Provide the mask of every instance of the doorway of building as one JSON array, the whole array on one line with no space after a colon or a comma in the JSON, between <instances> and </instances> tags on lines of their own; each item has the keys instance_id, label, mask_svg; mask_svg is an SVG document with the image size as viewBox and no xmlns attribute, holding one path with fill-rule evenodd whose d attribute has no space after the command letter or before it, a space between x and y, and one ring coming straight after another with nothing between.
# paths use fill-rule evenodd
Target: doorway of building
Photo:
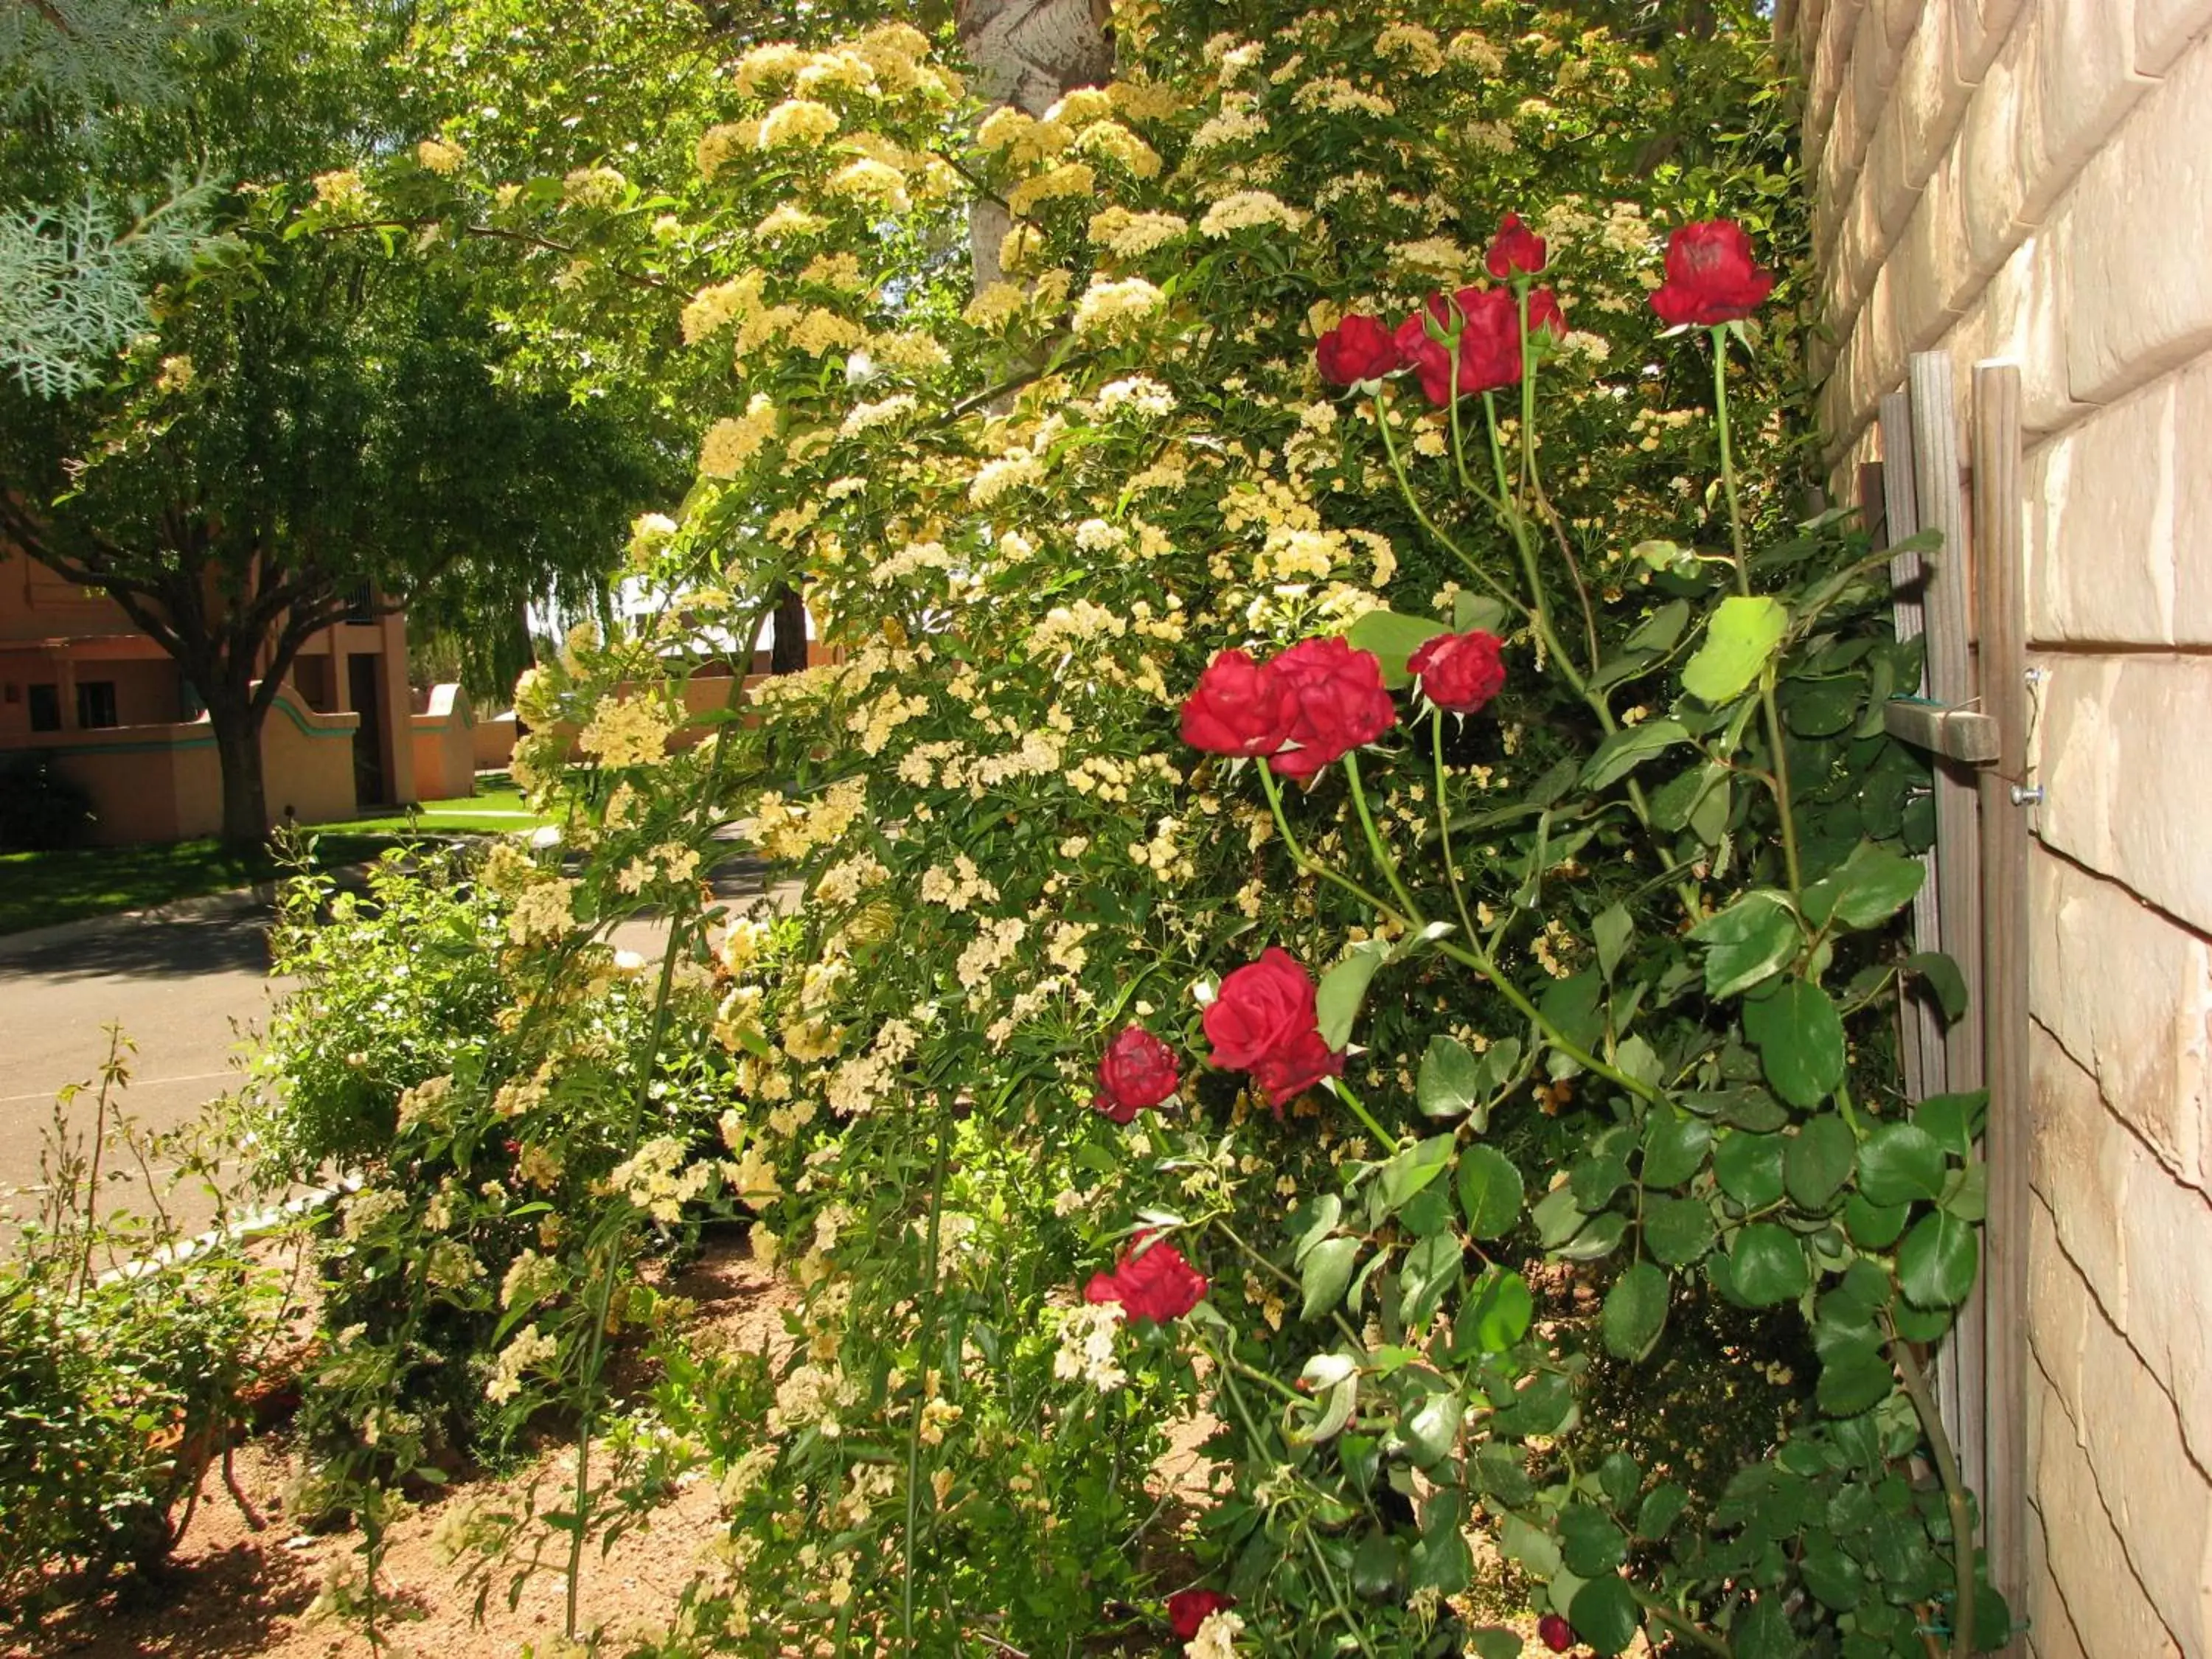
<instances>
[{"instance_id":1,"label":"doorway of building","mask_svg":"<svg viewBox=\"0 0 2212 1659\"><path fill-rule=\"evenodd\" d=\"M387 797L383 756L384 716L380 685L379 658L365 653L348 656L347 669L350 708L359 714L359 724L354 737L353 758L357 804L362 806L386 804Z\"/></svg>"}]
</instances>

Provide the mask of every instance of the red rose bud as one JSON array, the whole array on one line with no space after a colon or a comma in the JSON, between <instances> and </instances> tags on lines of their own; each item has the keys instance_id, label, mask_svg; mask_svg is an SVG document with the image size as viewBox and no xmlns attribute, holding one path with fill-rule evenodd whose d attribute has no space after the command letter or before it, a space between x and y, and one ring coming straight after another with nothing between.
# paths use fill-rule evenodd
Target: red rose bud
<instances>
[{"instance_id":1,"label":"red rose bud","mask_svg":"<svg viewBox=\"0 0 2212 1659\"><path fill-rule=\"evenodd\" d=\"M1207 1617L1212 1613L1235 1606L1235 1598L1214 1590L1188 1588L1169 1597L1166 1605L1171 1632L1177 1640L1188 1642L1194 1638Z\"/></svg>"},{"instance_id":2,"label":"red rose bud","mask_svg":"<svg viewBox=\"0 0 2212 1659\"><path fill-rule=\"evenodd\" d=\"M1516 274L1534 274L1545 269L1547 254L1546 240L1528 229L1516 213L1506 213L1486 254L1486 266L1492 276L1503 281Z\"/></svg>"},{"instance_id":3,"label":"red rose bud","mask_svg":"<svg viewBox=\"0 0 2212 1659\"><path fill-rule=\"evenodd\" d=\"M1567 330L1563 311L1553 290L1547 287L1531 290L1528 304L1528 331L1531 337L1540 331L1548 331L1556 338L1564 338Z\"/></svg>"},{"instance_id":4,"label":"red rose bud","mask_svg":"<svg viewBox=\"0 0 2212 1659\"><path fill-rule=\"evenodd\" d=\"M1315 982L1297 960L1278 947L1269 947L1258 960L1228 974L1202 1020L1216 1066L1249 1073L1274 1109L1326 1077L1340 1073L1344 1056L1327 1045L1318 1031Z\"/></svg>"},{"instance_id":5,"label":"red rose bud","mask_svg":"<svg viewBox=\"0 0 2212 1659\"><path fill-rule=\"evenodd\" d=\"M1139 1234L1112 1273L1096 1273L1085 1289L1085 1300L1091 1303L1119 1303L1128 1319L1165 1324L1188 1314L1206 1294L1210 1282L1196 1271L1170 1243L1146 1243L1154 1235Z\"/></svg>"},{"instance_id":6,"label":"red rose bud","mask_svg":"<svg viewBox=\"0 0 2212 1659\"><path fill-rule=\"evenodd\" d=\"M1382 682L1380 661L1370 653L1353 648L1341 635L1328 635L1302 641L1278 655L1269 665L1282 689L1290 715L1285 738L1296 746L1273 755L1269 763L1279 775L1308 779L1348 752L1377 738L1396 722L1396 708Z\"/></svg>"},{"instance_id":7,"label":"red rose bud","mask_svg":"<svg viewBox=\"0 0 2212 1659\"><path fill-rule=\"evenodd\" d=\"M1653 309L1667 325L1715 325L1749 316L1767 297L1774 284L1775 276L1755 264L1748 237L1738 223L1723 219L1680 226L1671 236L1665 257L1666 282L1650 296Z\"/></svg>"},{"instance_id":8,"label":"red rose bud","mask_svg":"<svg viewBox=\"0 0 2212 1659\"><path fill-rule=\"evenodd\" d=\"M1538 1622L1538 1637L1548 1650L1554 1652L1566 1652L1575 1645L1577 1639L1574 1631L1566 1618L1553 1613L1546 1615Z\"/></svg>"},{"instance_id":9,"label":"red rose bud","mask_svg":"<svg viewBox=\"0 0 2212 1659\"><path fill-rule=\"evenodd\" d=\"M1438 708L1458 714L1476 713L1502 689L1505 679L1499 637L1480 629L1466 633L1438 635L1423 642L1407 659L1407 670L1419 678L1422 693Z\"/></svg>"},{"instance_id":10,"label":"red rose bud","mask_svg":"<svg viewBox=\"0 0 2212 1659\"><path fill-rule=\"evenodd\" d=\"M1175 1050L1140 1025L1130 1024L1119 1032L1107 1048L1097 1066L1099 1090L1092 1106L1118 1125L1129 1123L1139 1111L1159 1106L1175 1092L1180 1080Z\"/></svg>"},{"instance_id":11,"label":"red rose bud","mask_svg":"<svg viewBox=\"0 0 2212 1659\"><path fill-rule=\"evenodd\" d=\"M1323 377L1335 385L1347 386L1376 380L1406 366L1392 331L1377 318L1354 314L1321 337L1316 347L1316 365Z\"/></svg>"},{"instance_id":12,"label":"red rose bud","mask_svg":"<svg viewBox=\"0 0 2212 1659\"><path fill-rule=\"evenodd\" d=\"M1244 757L1273 755L1288 738L1291 708L1286 691L1273 664L1257 664L1242 650L1228 649L1217 653L1182 707L1181 730L1184 741L1207 752Z\"/></svg>"}]
</instances>

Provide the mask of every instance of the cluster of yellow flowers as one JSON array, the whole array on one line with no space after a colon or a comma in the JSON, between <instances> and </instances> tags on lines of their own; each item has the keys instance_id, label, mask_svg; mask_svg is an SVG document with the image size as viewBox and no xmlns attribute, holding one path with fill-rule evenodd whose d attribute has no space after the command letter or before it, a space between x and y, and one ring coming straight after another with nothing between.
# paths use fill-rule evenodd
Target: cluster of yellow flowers
<instances>
[{"instance_id":1,"label":"cluster of yellow flowers","mask_svg":"<svg viewBox=\"0 0 2212 1659\"><path fill-rule=\"evenodd\" d=\"M576 739L579 750L611 769L657 764L665 758L674 726L656 696L641 695L627 697L605 697Z\"/></svg>"},{"instance_id":2,"label":"cluster of yellow flowers","mask_svg":"<svg viewBox=\"0 0 2212 1659\"><path fill-rule=\"evenodd\" d=\"M710 426L702 442L700 470L704 477L719 479L732 479L775 434L778 422L777 407L765 393L753 395L743 416L721 418Z\"/></svg>"}]
</instances>

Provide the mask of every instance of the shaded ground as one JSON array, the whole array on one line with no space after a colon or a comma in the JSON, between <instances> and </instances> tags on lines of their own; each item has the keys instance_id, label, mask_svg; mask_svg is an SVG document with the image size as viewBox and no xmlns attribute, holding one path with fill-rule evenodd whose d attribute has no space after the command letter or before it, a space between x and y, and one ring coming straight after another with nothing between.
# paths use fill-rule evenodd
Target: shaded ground
<instances>
[{"instance_id":1,"label":"shaded ground","mask_svg":"<svg viewBox=\"0 0 2212 1659\"><path fill-rule=\"evenodd\" d=\"M358 1535L301 1534L286 1511L286 1491L296 1476L292 1448L281 1434L251 1441L235 1458L240 1485L267 1524L257 1532L210 1473L198 1515L162 1584L111 1594L52 1615L39 1632L0 1637L4 1659L128 1659L129 1655L185 1659L252 1655L265 1659L326 1659L368 1652L368 1643L347 1625L307 1616L328 1572L350 1561ZM514 1607L506 1605L504 1575L477 1624L474 1590L462 1586L433 1541L449 1508L520 1492L534 1481L561 1482L573 1452L554 1446L513 1476L457 1483L445 1496L406 1516L395 1528L385 1568L386 1587L416 1617L396 1628L404 1651L444 1659L511 1659L530 1643L542 1653L562 1630L567 1579L560 1564L550 1561L526 1583ZM711 1480L681 1485L643 1529L623 1535L602 1556L596 1541L586 1550L580 1596L586 1620L616 1633L665 1615L693 1575L702 1551L723 1531ZM671 1286L700 1304L696 1340L702 1345L780 1353L788 1346L781 1312L796 1298L788 1285L754 1263L739 1245L723 1245Z\"/></svg>"},{"instance_id":2,"label":"shaded ground","mask_svg":"<svg viewBox=\"0 0 2212 1659\"><path fill-rule=\"evenodd\" d=\"M62 852L0 854L0 936L120 912L145 909L275 879L283 872L267 851L241 854L211 838L161 845L74 849ZM325 868L361 862L392 844L389 836L323 834L317 860Z\"/></svg>"}]
</instances>

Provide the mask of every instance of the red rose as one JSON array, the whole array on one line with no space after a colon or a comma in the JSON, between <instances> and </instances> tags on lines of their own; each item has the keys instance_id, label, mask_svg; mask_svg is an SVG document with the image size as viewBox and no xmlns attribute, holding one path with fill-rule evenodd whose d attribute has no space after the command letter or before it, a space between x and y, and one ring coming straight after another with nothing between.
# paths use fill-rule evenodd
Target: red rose
<instances>
[{"instance_id":1,"label":"red rose","mask_svg":"<svg viewBox=\"0 0 2212 1659\"><path fill-rule=\"evenodd\" d=\"M1575 1645L1577 1639L1574 1631L1567 1620L1557 1614L1546 1614L1538 1623L1538 1635L1547 1649L1554 1652L1566 1652Z\"/></svg>"},{"instance_id":2,"label":"red rose","mask_svg":"<svg viewBox=\"0 0 2212 1659\"><path fill-rule=\"evenodd\" d=\"M1722 220L1685 224L1672 234L1665 257L1666 283L1650 295L1653 309L1667 325L1715 325L1749 316L1767 297L1776 281L1774 275L1756 266L1747 233L1735 222Z\"/></svg>"},{"instance_id":3,"label":"red rose","mask_svg":"<svg viewBox=\"0 0 2212 1659\"><path fill-rule=\"evenodd\" d=\"M1130 1320L1166 1324L1189 1313L1206 1294L1210 1282L1194 1269L1170 1243L1147 1243L1155 1236L1147 1232L1136 1237L1112 1273L1096 1273L1085 1286L1085 1298L1091 1303L1119 1303Z\"/></svg>"},{"instance_id":4,"label":"red rose","mask_svg":"<svg viewBox=\"0 0 2212 1659\"><path fill-rule=\"evenodd\" d=\"M1290 715L1285 738L1297 746L1272 756L1270 765L1280 775L1308 779L1346 753L1379 737L1396 722L1396 708L1382 682L1380 661L1370 653L1353 648L1343 636L1329 635L1304 640L1276 656L1269 665L1281 687Z\"/></svg>"},{"instance_id":5,"label":"red rose","mask_svg":"<svg viewBox=\"0 0 2212 1659\"><path fill-rule=\"evenodd\" d=\"M1486 265L1492 276L1504 281L1516 273L1534 274L1544 270L1547 252L1546 240L1528 229L1516 214L1505 214L1486 255Z\"/></svg>"},{"instance_id":6,"label":"red rose","mask_svg":"<svg viewBox=\"0 0 2212 1659\"><path fill-rule=\"evenodd\" d=\"M1316 348L1316 362L1322 375L1334 384L1346 386L1377 380L1405 366L1392 331L1379 319L1355 313L1321 337Z\"/></svg>"},{"instance_id":7,"label":"red rose","mask_svg":"<svg viewBox=\"0 0 2212 1659\"><path fill-rule=\"evenodd\" d=\"M1222 1593L1205 1589L1188 1589L1168 1597L1167 1610L1171 1631L1177 1640L1188 1642L1194 1638L1210 1613L1235 1606L1235 1598Z\"/></svg>"},{"instance_id":8,"label":"red rose","mask_svg":"<svg viewBox=\"0 0 2212 1659\"><path fill-rule=\"evenodd\" d=\"M1423 642L1408 658L1407 669L1419 678L1423 694L1438 708L1459 714L1475 713L1503 688L1505 678L1498 636L1475 629L1463 634L1441 634Z\"/></svg>"},{"instance_id":9,"label":"red rose","mask_svg":"<svg viewBox=\"0 0 2212 1659\"><path fill-rule=\"evenodd\" d=\"M1225 975L1215 1000L1206 1011L1203 1022L1215 1065L1250 1073L1277 1111L1285 1102L1327 1077L1340 1073L1344 1056L1327 1045L1318 1031L1315 982L1294 957L1278 947L1269 947L1258 960Z\"/></svg>"},{"instance_id":10,"label":"red rose","mask_svg":"<svg viewBox=\"0 0 2212 1659\"><path fill-rule=\"evenodd\" d=\"M1273 755L1288 737L1291 710L1286 691L1273 664L1256 664L1242 650L1225 649L1216 655L1182 706L1180 727L1185 742L1209 752L1234 756Z\"/></svg>"},{"instance_id":11,"label":"red rose","mask_svg":"<svg viewBox=\"0 0 2212 1659\"><path fill-rule=\"evenodd\" d=\"M1401 355L1415 369L1425 392L1435 404L1447 404L1455 394L1476 394L1517 382L1522 374L1518 304L1509 289L1466 288L1457 291L1448 300L1440 293L1431 294L1424 307L1399 325L1395 337ZM1458 329L1458 349L1455 356L1429 333L1425 319L1433 317L1441 330ZM1537 307L1532 295L1532 324Z\"/></svg>"},{"instance_id":12,"label":"red rose","mask_svg":"<svg viewBox=\"0 0 2212 1659\"><path fill-rule=\"evenodd\" d=\"M1175 1050L1140 1025L1130 1024L1119 1032L1106 1048L1097 1070L1100 1090L1091 1104L1116 1124L1129 1123L1139 1111L1158 1106L1174 1093L1180 1081Z\"/></svg>"}]
</instances>

